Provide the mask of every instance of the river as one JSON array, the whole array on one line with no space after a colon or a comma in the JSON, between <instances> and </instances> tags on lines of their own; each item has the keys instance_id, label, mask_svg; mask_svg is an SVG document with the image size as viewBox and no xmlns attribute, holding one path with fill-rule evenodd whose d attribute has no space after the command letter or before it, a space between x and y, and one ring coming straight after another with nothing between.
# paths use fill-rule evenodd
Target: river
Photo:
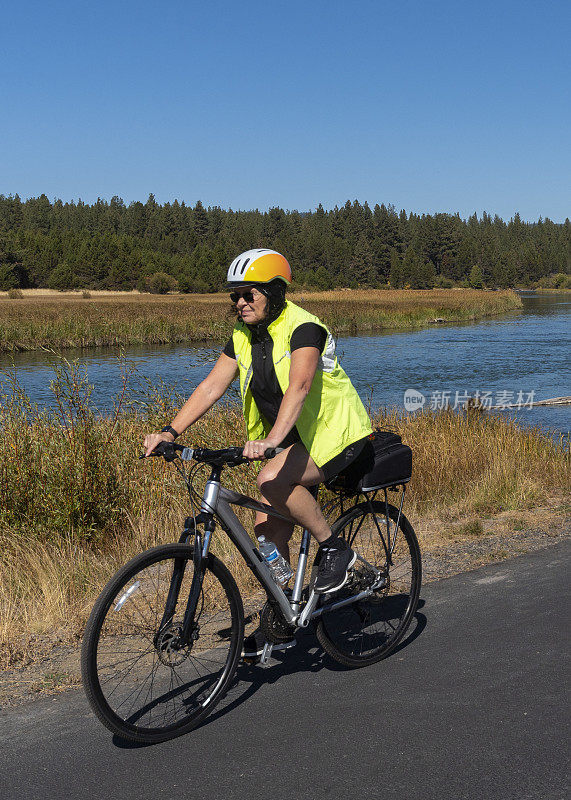
<instances>
[{"instance_id":1,"label":"river","mask_svg":"<svg viewBox=\"0 0 571 800\"><path fill-rule=\"evenodd\" d=\"M547 430L569 434L570 407L525 407L532 401L571 394L571 367L569 359L571 332L571 294L522 292L523 310L471 323L434 325L417 331L388 331L374 335L341 337L336 344L340 361L367 405L405 408L405 390L413 390L424 398L424 406L439 408L447 403L453 406L468 396L479 396L485 405L518 403L523 407L514 413L523 424L537 425ZM181 394L188 395L206 373L219 351L220 347L178 346L128 347L125 352L128 366L135 371L129 381L134 395L143 395L146 378L154 385L163 383ZM103 412L109 409L121 388L121 373L116 348L95 348L86 350L65 350L67 360L77 359L84 366L93 389L92 400L95 407ZM53 405L54 398L49 386L54 374L49 355L41 351L0 356L0 371L15 369L19 382L32 401L43 407Z\"/></svg>"}]
</instances>

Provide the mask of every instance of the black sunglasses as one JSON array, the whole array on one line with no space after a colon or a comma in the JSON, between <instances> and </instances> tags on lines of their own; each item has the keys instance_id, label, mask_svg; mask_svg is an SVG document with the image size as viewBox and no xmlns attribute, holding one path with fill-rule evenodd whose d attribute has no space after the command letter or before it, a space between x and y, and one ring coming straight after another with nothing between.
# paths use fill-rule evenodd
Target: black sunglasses
<instances>
[{"instance_id":1,"label":"black sunglasses","mask_svg":"<svg viewBox=\"0 0 571 800\"><path fill-rule=\"evenodd\" d=\"M232 302L236 304L241 297L248 303L252 303L255 299L252 291L249 290L243 293L235 292L230 292L230 298Z\"/></svg>"}]
</instances>

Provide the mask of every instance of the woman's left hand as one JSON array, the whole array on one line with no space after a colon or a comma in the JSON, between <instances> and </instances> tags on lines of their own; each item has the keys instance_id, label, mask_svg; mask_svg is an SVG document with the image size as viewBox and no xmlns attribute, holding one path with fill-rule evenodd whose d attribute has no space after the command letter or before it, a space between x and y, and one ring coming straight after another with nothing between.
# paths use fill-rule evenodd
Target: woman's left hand
<instances>
[{"instance_id":1,"label":"woman's left hand","mask_svg":"<svg viewBox=\"0 0 571 800\"><path fill-rule=\"evenodd\" d=\"M264 454L267 449L277 447L276 443L268 439L265 439L246 442L243 452L244 457L253 460L260 460L265 458Z\"/></svg>"}]
</instances>

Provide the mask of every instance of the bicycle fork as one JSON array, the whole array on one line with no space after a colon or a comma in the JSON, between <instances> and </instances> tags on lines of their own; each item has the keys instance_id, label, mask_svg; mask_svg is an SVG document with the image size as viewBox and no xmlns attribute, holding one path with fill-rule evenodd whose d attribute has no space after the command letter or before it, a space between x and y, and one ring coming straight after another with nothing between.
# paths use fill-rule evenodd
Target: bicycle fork
<instances>
[{"instance_id":1,"label":"bicycle fork","mask_svg":"<svg viewBox=\"0 0 571 800\"><path fill-rule=\"evenodd\" d=\"M185 522L185 528L179 540L180 543L186 543L191 535L194 535L193 554L193 575L187 603L178 639L178 647L193 643L198 637L198 630L195 620L195 615L201 593L208 557L208 551L210 540L215 524L212 514L202 512L195 517L188 518ZM175 559L174 566L164 612L159 627L155 636L155 645L161 633L171 624L174 616L185 571L187 561L183 559ZM204 538L200 529L197 524L202 524L204 528Z\"/></svg>"}]
</instances>

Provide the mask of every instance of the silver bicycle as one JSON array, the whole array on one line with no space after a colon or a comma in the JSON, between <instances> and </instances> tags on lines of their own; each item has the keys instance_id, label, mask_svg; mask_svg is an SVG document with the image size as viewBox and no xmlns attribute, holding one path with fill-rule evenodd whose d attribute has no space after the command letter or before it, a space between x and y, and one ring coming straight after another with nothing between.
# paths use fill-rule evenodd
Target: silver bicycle
<instances>
[{"instance_id":1,"label":"silver bicycle","mask_svg":"<svg viewBox=\"0 0 571 800\"><path fill-rule=\"evenodd\" d=\"M192 497L194 472L202 463L211 466L198 514L187 518L179 543L157 546L133 558L106 585L95 604L85 630L81 659L84 688L94 713L115 735L152 744L186 733L201 723L223 696L235 674L241 654L244 631L243 602L234 578L221 560L208 550L217 524L231 540L268 597L259 617L266 643L260 661L267 662L274 646L292 639L296 630L314 624L318 642L331 657L349 668L367 666L388 656L402 639L416 611L421 583L421 557L415 533L402 511L406 484L364 487L337 493L323 510L329 517L340 514L332 524L332 533L345 538L358 556L345 585L339 591L324 595L313 592L314 572L306 586L310 533L303 530L291 595L276 583L265 560L235 514L232 505L260 511L284 518L278 511L221 485L222 469L245 463L240 447L217 450L187 448L179 444L161 443L153 453L176 465ZM387 490L401 491L398 508L388 502ZM377 499L378 491L384 491L384 498ZM184 466L193 461L190 471Z\"/></svg>"}]
</instances>

